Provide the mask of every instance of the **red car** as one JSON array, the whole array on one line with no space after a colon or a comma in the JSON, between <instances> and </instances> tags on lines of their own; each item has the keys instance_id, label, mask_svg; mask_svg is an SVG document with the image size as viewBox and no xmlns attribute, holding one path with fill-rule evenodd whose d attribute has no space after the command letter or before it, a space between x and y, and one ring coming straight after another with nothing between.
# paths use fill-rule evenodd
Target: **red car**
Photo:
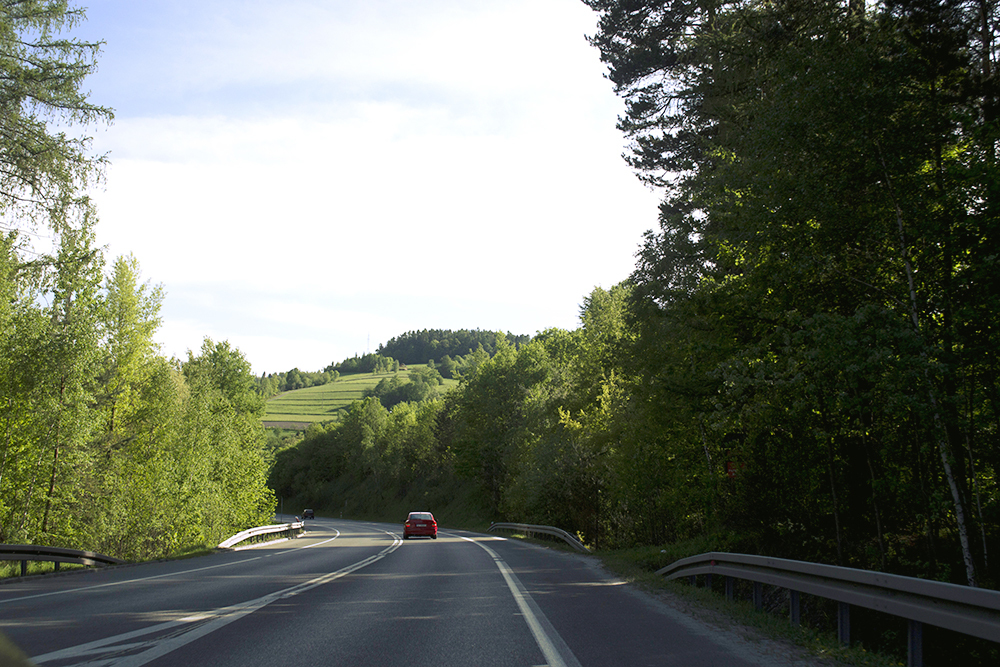
<instances>
[{"instance_id":1,"label":"red car","mask_svg":"<svg viewBox=\"0 0 1000 667\"><path fill-rule=\"evenodd\" d=\"M437 539L437 523L433 516L430 512L410 512L404 525L403 534L403 539L408 539L412 536L428 536L433 539Z\"/></svg>"}]
</instances>

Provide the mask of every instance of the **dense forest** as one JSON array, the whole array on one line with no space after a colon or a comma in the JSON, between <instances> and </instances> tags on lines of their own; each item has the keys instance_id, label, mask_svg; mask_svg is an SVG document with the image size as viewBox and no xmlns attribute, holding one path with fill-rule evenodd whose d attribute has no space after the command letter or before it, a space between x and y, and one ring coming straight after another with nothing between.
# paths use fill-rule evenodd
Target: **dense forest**
<instances>
[{"instance_id":1,"label":"dense forest","mask_svg":"<svg viewBox=\"0 0 1000 667\"><path fill-rule=\"evenodd\" d=\"M1000 339L1000 197L996 2L905 0L867 6L862 2L655 2L651 0L585 0L599 15L599 29L591 38L626 109L618 125L629 141L628 161L648 184L663 191L658 230L646 234L632 278L608 290L597 289L584 299L577 331L545 330L520 347L500 338L488 357L462 374L459 389L423 405L401 404L389 412L371 401L355 406L349 425L310 435L300 447L279 456L271 476L276 491L320 506L345 488L366 488L358 512L417 496L447 503L440 491L473 482L485 518L554 524L579 533L592 544L613 547L697 540L702 546L848 565L994 587L1000 580L1000 500L996 478L1000 464Z\"/></svg>"},{"instance_id":2,"label":"dense forest","mask_svg":"<svg viewBox=\"0 0 1000 667\"><path fill-rule=\"evenodd\" d=\"M143 282L134 256L108 259L94 241L97 213L84 192L100 177L104 158L89 151L89 141L50 131L46 119L66 125L110 122L112 111L92 104L80 90L86 76L95 69L99 45L58 36L84 17L81 10L69 9L65 2L4 2L0 2L0 397L0 542L83 548L126 559L154 558L201 546L212 546L241 529L267 520L273 512L274 497L265 484L270 463L264 444L263 403L246 359L227 343L208 340L185 360L163 358L152 338L160 324L161 288ZM39 246L51 238L52 251Z\"/></svg>"},{"instance_id":3,"label":"dense forest","mask_svg":"<svg viewBox=\"0 0 1000 667\"><path fill-rule=\"evenodd\" d=\"M480 348L491 356L496 352L498 337L503 336L508 342L518 346L530 341L530 336L524 335L515 336L509 333L505 335L499 332L480 330L450 330L426 329L418 331L411 331L393 338L379 346L378 354L398 359L405 364L422 364L431 361L440 363L446 357L453 359L471 354Z\"/></svg>"},{"instance_id":4,"label":"dense forest","mask_svg":"<svg viewBox=\"0 0 1000 667\"><path fill-rule=\"evenodd\" d=\"M398 371L400 367L399 360L380 353L368 353L347 358L340 362L332 363L324 369L324 372L357 373L371 373L378 374Z\"/></svg>"},{"instance_id":5,"label":"dense forest","mask_svg":"<svg viewBox=\"0 0 1000 667\"><path fill-rule=\"evenodd\" d=\"M664 188L659 232L647 236L634 277L636 344L631 372L650 380L636 385L639 404L677 400L690 414L689 446L702 439L707 461L732 460L737 467L725 523L756 532L767 548L822 548L830 561L912 570L973 585L981 580L996 584L998 521L998 363L1000 183L996 160L1000 90L995 77L997 5L983 2L904 0L866 6L863 2L685 4L586 0L600 15L600 31L592 38L627 109L618 125L632 142L629 161L649 182Z\"/></svg>"}]
</instances>

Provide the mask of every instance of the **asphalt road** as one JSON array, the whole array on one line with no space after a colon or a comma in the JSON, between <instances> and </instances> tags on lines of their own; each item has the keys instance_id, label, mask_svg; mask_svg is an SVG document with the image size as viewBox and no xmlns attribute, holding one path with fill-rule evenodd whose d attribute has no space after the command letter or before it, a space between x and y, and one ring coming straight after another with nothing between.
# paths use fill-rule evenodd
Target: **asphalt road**
<instances>
[{"instance_id":1,"label":"asphalt road","mask_svg":"<svg viewBox=\"0 0 1000 667\"><path fill-rule=\"evenodd\" d=\"M192 559L90 571L65 576L33 578L0 586L0 630L40 666L185 666L442 665L553 666L661 665L738 667L800 664L697 622L604 573L593 558L486 535L441 529L439 539L401 540L401 526L321 519L307 523L308 534L296 540Z\"/></svg>"}]
</instances>

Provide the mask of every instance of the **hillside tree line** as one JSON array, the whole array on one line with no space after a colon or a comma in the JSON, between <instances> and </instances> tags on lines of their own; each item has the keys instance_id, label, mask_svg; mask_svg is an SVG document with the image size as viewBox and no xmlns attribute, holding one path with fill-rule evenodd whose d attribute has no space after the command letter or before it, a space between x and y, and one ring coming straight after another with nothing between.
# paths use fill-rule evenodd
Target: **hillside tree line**
<instances>
[{"instance_id":1,"label":"hillside tree line","mask_svg":"<svg viewBox=\"0 0 1000 667\"><path fill-rule=\"evenodd\" d=\"M380 353L367 353L347 358L340 362L334 362L327 366L323 372L328 373L336 372L341 374L362 373L380 374L397 372L400 368L400 361L390 356L384 355Z\"/></svg>"},{"instance_id":2,"label":"hillside tree line","mask_svg":"<svg viewBox=\"0 0 1000 667\"><path fill-rule=\"evenodd\" d=\"M509 333L505 335L498 332L475 329L446 330L427 329L418 331L411 331L393 338L379 346L378 353L398 359L405 364L422 364L432 361L440 363L445 356L453 359L471 354L480 348L488 355L492 356L496 352L498 336L504 336L508 342L517 346L529 341L531 336L523 335L515 336Z\"/></svg>"},{"instance_id":3,"label":"hillside tree line","mask_svg":"<svg viewBox=\"0 0 1000 667\"><path fill-rule=\"evenodd\" d=\"M283 373L263 373L257 380L257 388L264 399L270 398L282 392L323 385L336 381L341 376L338 370L328 370L317 372L300 371L297 367Z\"/></svg>"}]
</instances>

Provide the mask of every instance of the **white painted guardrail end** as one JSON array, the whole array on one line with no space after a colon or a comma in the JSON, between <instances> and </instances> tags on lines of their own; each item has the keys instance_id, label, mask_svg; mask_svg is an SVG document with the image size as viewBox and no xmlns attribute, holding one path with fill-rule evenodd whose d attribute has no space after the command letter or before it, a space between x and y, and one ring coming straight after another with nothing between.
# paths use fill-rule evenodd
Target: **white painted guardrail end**
<instances>
[{"instance_id":1,"label":"white painted guardrail end","mask_svg":"<svg viewBox=\"0 0 1000 667\"><path fill-rule=\"evenodd\" d=\"M303 530L305 525L303 521L299 522L276 524L251 528L240 532L220 543L217 548L222 549L230 549L234 546L248 539L262 535L285 532L289 533L289 537L300 535Z\"/></svg>"},{"instance_id":2,"label":"white painted guardrail end","mask_svg":"<svg viewBox=\"0 0 1000 667\"><path fill-rule=\"evenodd\" d=\"M529 534L534 533L538 533L550 535L561 539L578 551L585 553L590 553L589 549L578 539L570 534L566 531L555 527L550 526L516 523L492 523L487 532L493 532L496 530L508 530L525 532Z\"/></svg>"}]
</instances>

